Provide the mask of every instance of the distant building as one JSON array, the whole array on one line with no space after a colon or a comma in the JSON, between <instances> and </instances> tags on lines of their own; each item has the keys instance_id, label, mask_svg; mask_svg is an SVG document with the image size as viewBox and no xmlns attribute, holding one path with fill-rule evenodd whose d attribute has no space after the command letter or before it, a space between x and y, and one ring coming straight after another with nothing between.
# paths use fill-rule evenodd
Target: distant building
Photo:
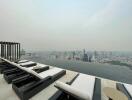
<instances>
[{"instance_id":1,"label":"distant building","mask_svg":"<svg viewBox=\"0 0 132 100\"><path fill-rule=\"evenodd\" d=\"M23 48L20 52L21 55L25 55L26 53L26 52Z\"/></svg>"},{"instance_id":2,"label":"distant building","mask_svg":"<svg viewBox=\"0 0 132 100\"><path fill-rule=\"evenodd\" d=\"M92 56L91 53L88 57L88 62L92 62Z\"/></svg>"},{"instance_id":3,"label":"distant building","mask_svg":"<svg viewBox=\"0 0 132 100\"><path fill-rule=\"evenodd\" d=\"M94 56L96 60L98 56L98 55L97 51L94 51Z\"/></svg>"},{"instance_id":4,"label":"distant building","mask_svg":"<svg viewBox=\"0 0 132 100\"><path fill-rule=\"evenodd\" d=\"M72 58L74 59L75 57L75 51L72 52L73 56Z\"/></svg>"},{"instance_id":5,"label":"distant building","mask_svg":"<svg viewBox=\"0 0 132 100\"><path fill-rule=\"evenodd\" d=\"M96 58L94 54L91 59L92 62L96 62Z\"/></svg>"},{"instance_id":6,"label":"distant building","mask_svg":"<svg viewBox=\"0 0 132 100\"><path fill-rule=\"evenodd\" d=\"M85 52L85 48L83 51L83 56L82 60L86 62L88 62L88 56Z\"/></svg>"}]
</instances>

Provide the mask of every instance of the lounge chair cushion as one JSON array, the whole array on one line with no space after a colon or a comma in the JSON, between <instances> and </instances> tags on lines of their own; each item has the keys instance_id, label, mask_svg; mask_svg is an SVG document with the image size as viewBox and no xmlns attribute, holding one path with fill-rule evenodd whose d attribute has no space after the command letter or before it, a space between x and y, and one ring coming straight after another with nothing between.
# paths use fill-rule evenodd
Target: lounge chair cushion
<instances>
[{"instance_id":1,"label":"lounge chair cushion","mask_svg":"<svg viewBox=\"0 0 132 100\"><path fill-rule=\"evenodd\" d=\"M79 94L80 93L87 95L84 97L89 97L90 100L92 100L94 91L95 79L95 77L94 76L90 76L85 74L80 73L79 75L73 82L70 86L71 87L69 91L72 90L72 92L74 91L71 89L75 88L73 89L78 89L79 90ZM81 96L78 94L78 91L76 95L78 95L79 98ZM75 91L77 91L77 90L73 90Z\"/></svg>"},{"instance_id":2,"label":"lounge chair cushion","mask_svg":"<svg viewBox=\"0 0 132 100\"><path fill-rule=\"evenodd\" d=\"M75 97L80 99L83 100L91 100L88 94L86 93L88 92L84 92L80 91L80 89L79 88L75 88L67 84L63 83L59 81L57 81L55 85L57 87L61 90L63 91L63 90L67 93L73 95L71 96L75 96Z\"/></svg>"},{"instance_id":3,"label":"lounge chair cushion","mask_svg":"<svg viewBox=\"0 0 132 100\"><path fill-rule=\"evenodd\" d=\"M132 85L128 84L124 84L124 86L131 96L132 98Z\"/></svg>"},{"instance_id":4,"label":"lounge chair cushion","mask_svg":"<svg viewBox=\"0 0 132 100\"><path fill-rule=\"evenodd\" d=\"M93 96L95 81L95 77L93 76L88 75L80 73L78 77L76 79L71 85L72 87L77 88L82 92L84 92L88 94L90 98L90 100L92 100Z\"/></svg>"},{"instance_id":5,"label":"lounge chair cushion","mask_svg":"<svg viewBox=\"0 0 132 100\"><path fill-rule=\"evenodd\" d=\"M32 68L34 69L38 69L43 68L49 66L44 64L38 63L37 64L37 65Z\"/></svg>"},{"instance_id":6,"label":"lounge chair cushion","mask_svg":"<svg viewBox=\"0 0 132 100\"><path fill-rule=\"evenodd\" d=\"M30 61L29 62L21 63L19 64L24 67L27 66L31 66L29 65L33 66L37 65L37 63Z\"/></svg>"},{"instance_id":7,"label":"lounge chair cushion","mask_svg":"<svg viewBox=\"0 0 132 100\"><path fill-rule=\"evenodd\" d=\"M48 66L48 65L37 63L37 65L35 66L30 67L26 67L26 68L31 70L36 69L40 69Z\"/></svg>"},{"instance_id":8,"label":"lounge chair cushion","mask_svg":"<svg viewBox=\"0 0 132 100\"><path fill-rule=\"evenodd\" d=\"M22 69L27 72L37 77L37 78L41 79L41 78L38 73L34 71L29 68L27 68L23 67Z\"/></svg>"},{"instance_id":9,"label":"lounge chair cushion","mask_svg":"<svg viewBox=\"0 0 132 100\"><path fill-rule=\"evenodd\" d=\"M26 68L25 66L25 69L33 70L35 66L31 66L33 67L28 67Z\"/></svg>"},{"instance_id":10,"label":"lounge chair cushion","mask_svg":"<svg viewBox=\"0 0 132 100\"><path fill-rule=\"evenodd\" d=\"M46 76L51 76L51 77L64 70L65 69L57 68L52 68L52 69L39 73L39 77L41 77L41 79L48 77Z\"/></svg>"}]
</instances>

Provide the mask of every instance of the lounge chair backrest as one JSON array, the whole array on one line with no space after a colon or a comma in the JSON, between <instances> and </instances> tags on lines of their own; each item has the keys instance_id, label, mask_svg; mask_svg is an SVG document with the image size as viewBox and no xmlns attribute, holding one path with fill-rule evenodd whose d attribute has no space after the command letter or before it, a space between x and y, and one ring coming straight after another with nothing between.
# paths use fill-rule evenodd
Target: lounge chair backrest
<instances>
[{"instance_id":1,"label":"lounge chair backrest","mask_svg":"<svg viewBox=\"0 0 132 100\"><path fill-rule=\"evenodd\" d=\"M52 77L58 73L64 70L65 69L57 68L53 68L44 72L39 73L39 75L41 78L42 79L48 76L51 76Z\"/></svg>"},{"instance_id":2,"label":"lounge chair backrest","mask_svg":"<svg viewBox=\"0 0 132 100\"><path fill-rule=\"evenodd\" d=\"M128 84L124 84L124 86L128 92L131 96L132 98L132 85Z\"/></svg>"},{"instance_id":3,"label":"lounge chair backrest","mask_svg":"<svg viewBox=\"0 0 132 100\"><path fill-rule=\"evenodd\" d=\"M72 96L73 96L81 100L91 100L88 94L87 96L87 93L83 92L76 88L74 88L71 86L62 82L58 81L57 81L55 85L55 87L56 87L61 90L64 91Z\"/></svg>"},{"instance_id":4,"label":"lounge chair backrest","mask_svg":"<svg viewBox=\"0 0 132 100\"><path fill-rule=\"evenodd\" d=\"M84 94L86 100L88 100L88 98L91 100L93 99L94 88L95 84L95 77L94 76L90 76L85 74L81 74L81 72L79 75L73 82L70 86L71 88L66 87L68 88L65 90L69 92L68 93L72 92L70 93L75 95L75 97L77 97L84 98L82 97L83 95L82 94ZM56 86L59 88L60 88L58 85ZM79 95L79 94L81 91L81 95ZM65 91L64 85L63 88ZM72 90L75 89L74 91ZM72 93L75 92L77 93ZM61 85L62 87L62 84ZM67 90L68 89L70 90Z\"/></svg>"}]
</instances>

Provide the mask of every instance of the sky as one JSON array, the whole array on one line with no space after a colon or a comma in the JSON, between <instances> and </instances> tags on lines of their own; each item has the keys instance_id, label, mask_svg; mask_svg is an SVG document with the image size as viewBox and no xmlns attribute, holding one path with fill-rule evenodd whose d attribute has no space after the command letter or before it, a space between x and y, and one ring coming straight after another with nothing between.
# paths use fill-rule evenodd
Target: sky
<instances>
[{"instance_id":1,"label":"sky","mask_svg":"<svg viewBox=\"0 0 132 100\"><path fill-rule=\"evenodd\" d=\"M67 50L81 50L85 48L87 50L92 50L123 51L132 51L132 45L131 47L132 39L132 0L0 0L0 41L11 41L20 42L22 46L25 50L42 51L49 51L56 50L60 51Z\"/></svg>"}]
</instances>

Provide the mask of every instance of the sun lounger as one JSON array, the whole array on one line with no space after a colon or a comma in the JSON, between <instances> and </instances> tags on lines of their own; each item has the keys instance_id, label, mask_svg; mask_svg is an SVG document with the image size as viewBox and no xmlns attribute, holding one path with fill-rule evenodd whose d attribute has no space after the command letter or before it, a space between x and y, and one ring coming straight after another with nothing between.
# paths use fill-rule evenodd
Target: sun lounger
<instances>
[{"instance_id":1,"label":"sun lounger","mask_svg":"<svg viewBox=\"0 0 132 100\"><path fill-rule=\"evenodd\" d=\"M56 82L55 87L56 87L60 90L62 91L61 95L57 98L53 97L56 99L49 99L52 100L101 100L101 83L100 79L95 78L94 76L90 76L83 74L79 74L79 76L73 81L71 85L66 84L58 81Z\"/></svg>"},{"instance_id":2,"label":"sun lounger","mask_svg":"<svg viewBox=\"0 0 132 100\"><path fill-rule=\"evenodd\" d=\"M6 68L5 62L1 62L0 65L0 72L2 75L4 68Z\"/></svg>"},{"instance_id":3,"label":"sun lounger","mask_svg":"<svg viewBox=\"0 0 132 100\"><path fill-rule=\"evenodd\" d=\"M18 69L18 71L22 69L24 67L31 69L32 69L33 66L36 66L37 63L30 61L26 62L24 62L19 64L12 62L10 62L10 65L14 66L14 68L12 68L2 71L4 72L8 72L17 71ZM25 66L20 66L23 65Z\"/></svg>"},{"instance_id":4,"label":"sun lounger","mask_svg":"<svg viewBox=\"0 0 132 100\"><path fill-rule=\"evenodd\" d=\"M116 85L117 89L125 94L128 98L128 100L132 100L132 85L128 84L124 84L118 83Z\"/></svg>"},{"instance_id":5,"label":"sun lounger","mask_svg":"<svg viewBox=\"0 0 132 100\"><path fill-rule=\"evenodd\" d=\"M8 70L15 68L17 68L13 65L9 63L12 61L9 61L3 58L0 59L4 62L2 62L2 66L0 68L0 73L3 73L3 71Z\"/></svg>"},{"instance_id":6,"label":"sun lounger","mask_svg":"<svg viewBox=\"0 0 132 100\"><path fill-rule=\"evenodd\" d=\"M6 72L14 70L20 70L21 69L18 65L22 66L23 67L29 67L36 66L38 64L35 62L24 60L18 61L21 63L16 64L18 63L12 62L6 59L1 59L4 60L6 65L5 66L5 67L1 69L1 73L8 71Z\"/></svg>"},{"instance_id":7,"label":"sun lounger","mask_svg":"<svg viewBox=\"0 0 132 100\"><path fill-rule=\"evenodd\" d=\"M61 77L66 74L66 70L58 68L53 68L44 72L39 73L35 73L37 72L31 70L27 70L27 72L30 74L27 76L22 77L19 79L13 80L12 85L12 87L13 89L20 98L20 99L25 100L26 100L38 93L38 92L42 90L52 83L56 80L60 78Z\"/></svg>"},{"instance_id":8,"label":"sun lounger","mask_svg":"<svg viewBox=\"0 0 132 100\"><path fill-rule=\"evenodd\" d=\"M12 80L16 79L23 76L29 74L25 71L26 70L20 67L22 66L20 66L16 69L14 69L6 71L3 72L4 76L4 78L7 82L8 84L12 82ZM33 70L37 72L38 73L45 71L49 69L49 66L47 65L42 64L38 63L36 66L28 67L25 69L32 70Z\"/></svg>"},{"instance_id":9,"label":"sun lounger","mask_svg":"<svg viewBox=\"0 0 132 100\"><path fill-rule=\"evenodd\" d=\"M3 73L5 71L14 70L18 70L18 65L20 65L24 67L27 67L36 66L37 63L30 61L24 62L23 60L22 62L18 64L14 62L12 62L6 59L2 58L1 58L4 62L4 67L0 69L0 72Z\"/></svg>"}]
</instances>

